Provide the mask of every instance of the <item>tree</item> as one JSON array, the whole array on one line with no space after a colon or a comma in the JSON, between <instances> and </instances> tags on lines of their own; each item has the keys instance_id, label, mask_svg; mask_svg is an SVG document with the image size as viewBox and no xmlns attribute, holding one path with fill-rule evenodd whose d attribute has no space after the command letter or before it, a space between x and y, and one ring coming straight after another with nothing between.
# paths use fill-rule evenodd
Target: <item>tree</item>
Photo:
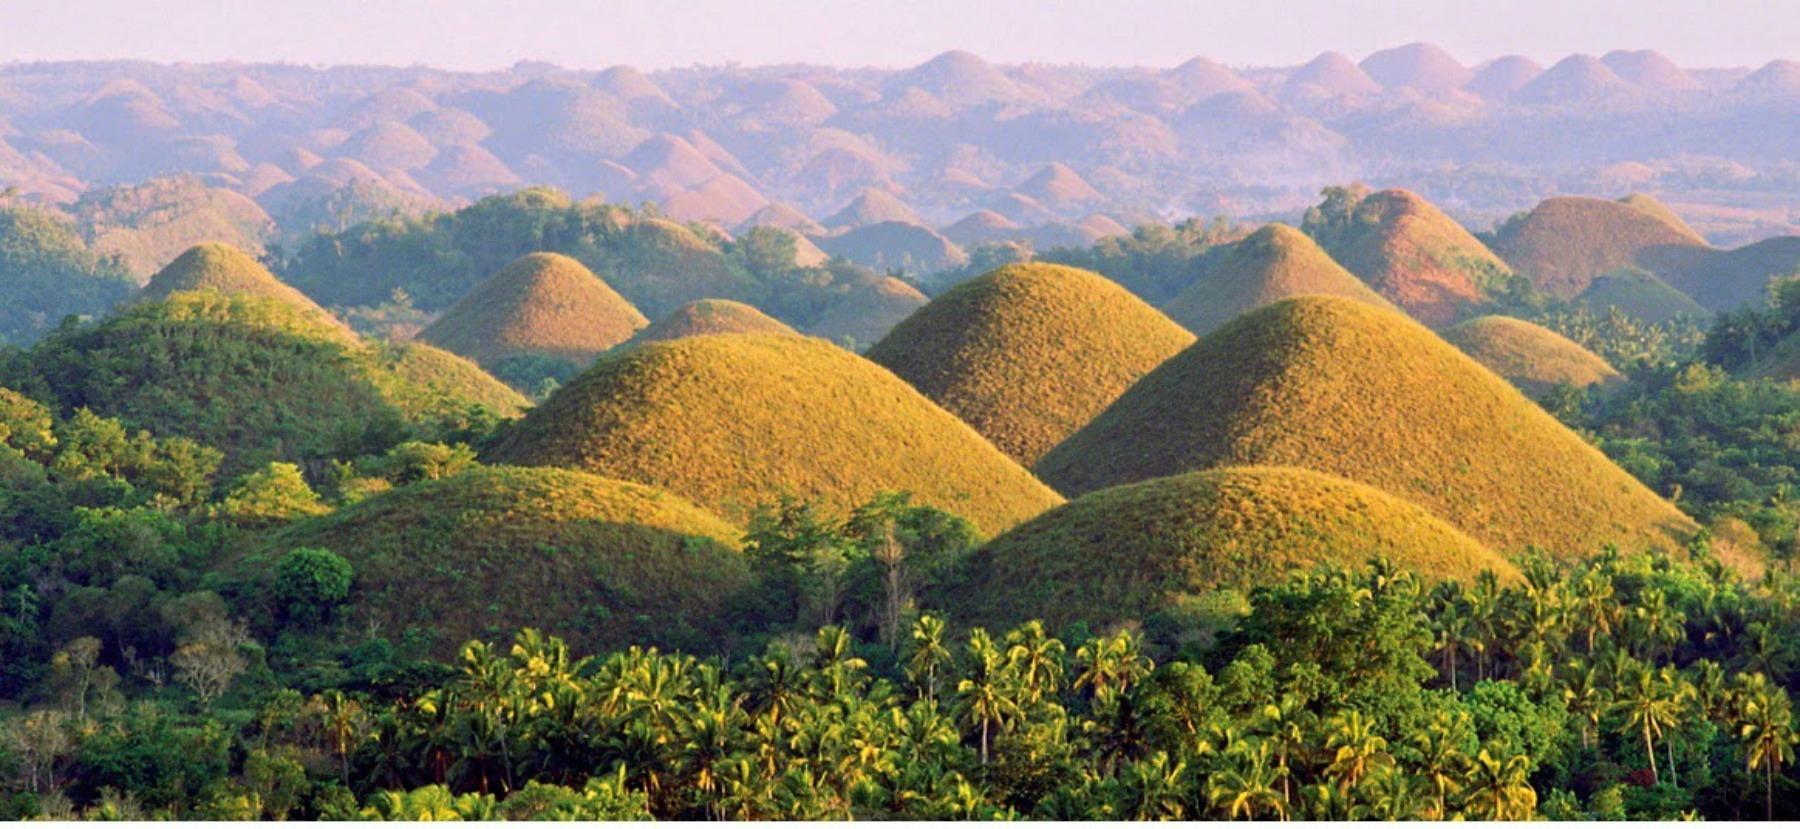
<instances>
[{"instance_id":1,"label":"tree","mask_svg":"<svg viewBox=\"0 0 1800 829\"><path fill-rule=\"evenodd\" d=\"M94 693L105 694L117 685L119 677L111 667L99 663L98 659L102 644L96 637L81 637L72 641L53 657L51 665L51 681L61 692L66 704L73 707L78 720L85 721L88 716L89 700Z\"/></svg>"},{"instance_id":2,"label":"tree","mask_svg":"<svg viewBox=\"0 0 1800 829\"><path fill-rule=\"evenodd\" d=\"M1006 658L1010 668L1021 682L1028 702L1036 702L1046 695L1053 695L1058 691L1064 674L1063 659L1066 649L1064 644L1046 633L1041 621L1033 620L1009 632L1005 636Z\"/></svg>"},{"instance_id":3,"label":"tree","mask_svg":"<svg viewBox=\"0 0 1800 829\"><path fill-rule=\"evenodd\" d=\"M1215 808L1223 808L1228 819L1256 819L1260 816L1270 815L1286 820L1289 802L1274 787L1276 780L1285 776L1281 770L1271 765L1272 749L1266 742L1250 740L1237 742L1226 754L1226 766L1207 777L1206 796Z\"/></svg>"},{"instance_id":4,"label":"tree","mask_svg":"<svg viewBox=\"0 0 1800 829\"><path fill-rule=\"evenodd\" d=\"M1352 711L1336 717L1327 725L1331 728L1326 747L1332 758L1325 773L1339 780L1341 789L1345 792L1351 791L1371 770L1392 765L1394 761L1387 751L1387 740L1375 733L1373 725L1360 711Z\"/></svg>"},{"instance_id":5,"label":"tree","mask_svg":"<svg viewBox=\"0 0 1800 829\"><path fill-rule=\"evenodd\" d=\"M203 707L208 707L229 689L238 676L249 668L242 649L252 641L244 624L219 616L210 616L195 623L181 645L170 659L170 663L175 669L175 679L190 689L199 699Z\"/></svg>"},{"instance_id":6,"label":"tree","mask_svg":"<svg viewBox=\"0 0 1800 829\"><path fill-rule=\"evenodd\" d=\"M68 716L64 712L47 709L33 712L7 720L0 729L0 744L18 767L26 790L34 793L57 790L56 768L67 756L73 745L69 730Z\"/></svg>"},{"instance_id":7,"label":"tree","mask_svg":"<svg viewBox=\"0 0 1800 829\"><path fill-rule=\"evenodd\" d=\"M295 548L281 557L275 568L274 593L288 617L302 624L315 624L328 619L332 611L349 597L354 575L352 565L342 557L328 550L313 548Z\"/></svg>"},{"instance_id":8,"label":"tree","mask_svg":"<svg viewBox=\"0 0 1800 829\"><path fill-rule=\"evenodd\" d=\"M1620 687L1613 709L1624 717L1626 727L1641 733L1653 782L1659 781L1658 767L1654 750L1655 742L1663 733L1663 729L1674 725L1677 721L1678 705L1676 690L1654 671L1640 663L1632 663L1625 674L1618 679Z\"/></svg>"},{"instance_id":9,"label":"tree","mask_svg":"<svg viewBox=\"0 0 1800 829\"><path fill-rule=\"evenodd\" d=\"M921 696L928 701L935 701L938 676L953 667L954 657L944 643L946 627L943 619L930 615L922 615L913 624L909 639L909 648L905 660L905 669L909 678L919 690Z\"/></svg>"},{"instance_id":10,"label":"tree","mask_svg":"<svg viewBox=\"0 0 1800 829\"><path fill-rule=\"evenodd\" d=\"M985 630L978 628L972 631L966 648L967 674L956 687L964 721L979 730L980 761L984 766L989 762L990 733L998 728L1006 728L1024 713L1014 695L1016 677L1009 671L1003 656Z\"/></svg>"},{"instance_id":11,"label":"tree","mask_svg":"<svg viewBox=\"0 0 1800 829\"><path fill-rule=\"evenodd\" d=\"M1498 759L1489 748L1483 748L1476 757L1469 780L1467 807L1473 816L1491 820L1529 820L1536 808L1537 796L1529 782L1530 762L1524 755L1503 753Z\"/></svg>"},{"instance_id":12,"label":"tree","mask_svg":"<svg viewBox=\"0 0 1800 829\"><path fill-rule=\"evenodd\" d=\"M1785 690L1771 683L1763 673L1739 675L1734 690L1738 703L1736 732L1745 749L1747 769L1753 773L1759 769L1764 772L1766 819L1773 820L1774 780L1782 763L1793 761L1795 744L1800 738L1795 732L1790 700Z\"/></svg>"},{"instance_id":13,"label":"tree","mask_svg":"<svg viewBox=\"0 0 1800 829\"><path fill-rule=\"evenodd\" d=\"M223 501L221 507L225 515L249 524L270 524L295 518L321 514L329 511L305 480L298 467L290 463L275 462L242 478Z\"/></svg>"}]
</instances>

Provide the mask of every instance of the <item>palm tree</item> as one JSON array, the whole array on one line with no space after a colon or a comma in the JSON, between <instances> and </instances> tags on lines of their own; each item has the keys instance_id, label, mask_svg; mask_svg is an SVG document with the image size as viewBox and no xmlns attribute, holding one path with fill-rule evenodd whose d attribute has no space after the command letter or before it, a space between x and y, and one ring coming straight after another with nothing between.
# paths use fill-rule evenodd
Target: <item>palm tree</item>
<instances>
[{"instance_id":1,"label":"palm tree","mask_svg":"<svg viewBox=\"0 0 1800 829\"><path fill-rule=\"evenodd\" d=\"M361 704L337 690L333 690L319 697L315 697L316 710L333 752L338 756L344 785L349 786L349 756L360 744L367 722L367 717Z\"/></svg>"},{"instance_id":2,"label":"palm tree","mask_svg":"<svg viewBox=\"0 0 1800 829\"><path fill-rule=\"evenodd\" d=\"M1678 708L1673 689L1668 687L1654 671L1639 662L1623 677L1613 709L1624 716L1627 728L1641 732L1654 783L1660 782L1654 749L1655 740L1661 736L1663 729L1676 723Z\"/></svg>"},{"instance_id":3,"label":"palm tree","mask_svg":"<svg viewBox=\"0 0 1800 829\"><path fill-rule=\"evenodd\" d=\"M1359 819L1371 819L1389 821L1410 820L1428 816L1432 808L1431 801L1424 797L1425 782L1392 765L1369 776L1361 787L1365 804Z\"/></svg>"},{"instance_id":4,"label":"palm tree","mask_svg":"<svg viewBox=\"0 0 1800 829\"><path fill-rule=\"evenodd\" d=\"M1453 692L1458 690L1458 673L1457 658L1460 652L1470 647L1471 621L1468 609L1462 598L1461 589L1453 581L1440 588L1440 609L1432 616L1434 640L1433 650L1441 655L1442 661L1440 669L1448 678Z\"/></svg>"},{"instance_id":5,"label":"palm tree","mask_svg":"<svg viewBox=\"0 0 1800 829\"><path fill-rule=\"evenodd\" d=\"M1128 631L1122 631L1114 636L1091 639L1077 650L1076 658L1081 670L1074 683L1074 689L1090 688L1096 699L1103 703L1109 702L1151 671L1153 665L1141 653L1141 636Z\"/></svg>"},{"instance_id":6,"label":"palm tree","mask_svg":"<svg viewBox=\"0 0 1800 829\"><path fill-rule=\"evenodd\" d=\"M1184 793L1185 761L1172 761L1166 753L1158 752L1149 758L1133 763L1124 770L1119 779L1126 804L1120 818L1137 821L1160 820L1183 820L1187 814Z\"/></svg>"},{"instance_id":7,"label":"palm tree","mask_svg":"<svg viewBox=\"0 0 1800 829\"><path fill-rule=\"evenodd\" d=\"M1537 796L1529 782L1530 760L1522 754L1511 754L1501 759L1497 759L1484 747L1475 759L1470 777L1470 790L1465 806L1476 817L1493 820L1529 820L1536 808Z\"/></svg>"},{"instance_id":8,"label":"palm tree","mask_svg":"<svg viewBox=\"0 0 1800 829\"><path fill-rule=\"evenodd\" d=\"M958 683L957 694L963 710L962 718L972 726L980 728L980 762L985 766L989 759L990 734L995 727L1005 728L1024 712L1013 695L1015 679L1008 670L1001 654L985 630L977 628L971 634L966 650L969 666L967 676Z\"/></svg>"},{"instance_id":9,"label":"palm tree","mask_svg":"<svg viewBox=\"0 0 1800 829\"><path fill-rule=\"evenodd\" d=\"M1472 717L1465 709L1452 712L1439 712L1424 729L1413 736L1412 743L1419 757L1418 769L1433 787L1435 802L1431 820L1448 820L1448 798L1461 790L1469 764L1469 759L1461 748L1462 742L1473 735Z\"/></svg>"},{"instance_id":10,"label":"palm tree","mask_svg":"<svg viewBox=\"0 0 1800 829\"><path fill-rule=\"evenodd\" d=\"M1291 695L1284 695L1279 705L1267 705L1262 710L1258 729L1266 734L1275 751L1277 766L1281 773L1283 800L1292 801L1290 785L1290 764L1293 758L1306 748L1308 731L1313 715L1300 704L1298 699Z\"/></svg>"},{"instance_id":11,"label":"palm tree","mask_svg":"<svg viewBox=\"0 0 1800 829\"><path fill-rule=\"evenodd\" d=\"M1274 786L1276 779L1285 775L1271 764L1272 749L1266 742L1247 740L1234 743L1235 749L1227 753L1228 764L1208 777L1206 791L1209 802L1216 808L1223 808L1228 819L1248 818L1253 820L1262 815L1274 815L1285 821L1288 814L1288 801Z\"/></svg>"},{"instance_id":12,"label":"palm tree","mask_svg":"<svg viewBox=\"0 0 1800 829\"><path fill-rule=\"evenodd\" d=\"M1671 653L1686 637L1686 615L1669 603L1667 595L1660 588L1648 587L1643 590L1633 611L1633 620L1637 635L1645 644L1644 657L1653 658L1666 648Z\"/></svg>"},{"instance_id":13,"label":"palm tree","mask_svg":"<svg viewBox=\"0 0 1800 829\"><path fill-rule=\"evenodd\" d=\"M1594 655L1597 635L1612 635L1620 609L1611 575L1599 569L1587 569L1576 577L1572 585L1572 618L1580 620L1580 628L1586 638L1586 654Z\"/></svg>"},{"instance_id":14,"label":"palm tree","mask_svg":"<svg viewBox=\"0 0 1800 829\"><path fill-rule=\"evenodd\" d=\"M1387 752L1387 740L1375 733L1372 723L1359 711L1351 710L1348 714L1334 717L1331 722L1331 732L1326 747L1333 757L1324 773L1339 780L1341 789L1346 792L1355 787L1359 781L1373 769L1393 765L1393 759Z\"/></svg>"},{"instance_id":15,"label":"palm tree","mask_svg":"<svg viewBox=\"0 0 1800 829\"><path fill-rule=\"evenodd\" d=\"M953 667L954 656L945 644L946 624L941 618L930 615L922 615L913 624L910 635L909 650L905 663L908 678L920 689L922 697L934 702L938 676Z\"/></svg>"},{"instance_id":16,"label":"palm tree","mask_svg":"<svg viewBox=\"0 0 1800 829\"><path fill-rule=\"evenodd\" d=\"M1016 676L1020 679L1030 702L1036 702L1046 694L1055 694L1059 689L1064 673L1063 658L1067 649L1061 641L1047 635L1041 621L1033 620L1006 634L1006 658Z\"/></svg>"},{"instance_id":17,"label":"palm tree","mask_svg":"<svg viewBox=\"0 0 1800 829\"><path fill-rule=\"evenodd\" d=\"M1591 747L1594 733L1598 728L1601 719L1611 707L1612 697L1610 690L1601 682L1598 670L1591 664L1572 659L1567 665L1568 678L1563 683L1562 697L1569 712L1578 718L1581 724L1581 735L1584 749Z\"/></svg>"},{"instance_id":18,"label":"palm tree","mask_svg":"<svg viewBox=\"0 0 1800 829\"><path fill-rule=\"evenodd\" d=\"M1748 771L1764 770L1766 819L1773 820L1773 780L1778 775L1781 763L1793 760L1795 743L1800 737L1794 730L1791 704L1786 691L1770 682L1765 674L1739 675L1735 695L1739 702L1736 729L1740 740L1744 744Z\"/></svg>"}]
</instances>

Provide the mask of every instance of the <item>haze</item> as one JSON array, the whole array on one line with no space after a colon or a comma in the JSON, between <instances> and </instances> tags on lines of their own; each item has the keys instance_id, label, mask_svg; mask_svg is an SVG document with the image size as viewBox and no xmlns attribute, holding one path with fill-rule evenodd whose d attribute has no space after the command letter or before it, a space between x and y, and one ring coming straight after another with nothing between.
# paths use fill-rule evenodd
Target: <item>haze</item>
<instances>
[{"instance_id":1,"label":"haze","mask_svg":"<svg viewBox=\"0 0 1800 829\"><path fill-rule=\"evenodd\" d=\"M521 60L541 60L581 69L624 63L651 69L699 64L804 62L844 66L909 66L947 48L970 49L998 63L1042 62L1167 66L1201 53L1232 65L1296 64L1328 48L1356 56L1414 39L1438 42L1468 63L1517 52L1545 62L1573 52L1595 52L1621 47L1657 49L1688 66L1748 66L1800 54L1800 4L1770 0L1610 0L1576 3L1547 0L1477 4L1386 0L1193 3L1164 0L1071 0L1064 2L929 0L905 3L695 0L691 2L530 0L509 3L327 0L298 4L114 0L67 0L55 3L0 0L0 61L134 58L161 61L280 61L315 64L420 64L463 70L497 69Z\"/></svg>"}]
</instances>

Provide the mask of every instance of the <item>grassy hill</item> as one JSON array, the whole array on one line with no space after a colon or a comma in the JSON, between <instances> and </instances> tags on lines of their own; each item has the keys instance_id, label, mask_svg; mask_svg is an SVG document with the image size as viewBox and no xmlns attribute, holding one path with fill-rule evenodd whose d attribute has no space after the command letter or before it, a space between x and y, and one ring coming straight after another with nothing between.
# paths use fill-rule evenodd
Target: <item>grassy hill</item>
<instances>
[{"instance_id":1,"label":"grassy hill","mask_svg":"<svg viewBox=\"0 0 1800 829\"><path fill-rule=\"evenodd\" d=\"M1372 487L1329 475L1295 468L1248 466L1208 470L1102 489L1079 497L996 538L971 555L966 577L950 588L947 602L959 621L1001 627L1040 617L1053 629L1082 620L1100 629L1181 609L1209 591L1225 588L1244 589L1281 580L1288 571L1323 564L1357 567L1376 555L1432 579L1468 582L1484 568L1506 577L1518 575L1514 565L1421 507Z\"/></svg>"},{"instance_id":2,"label":"grassy hill","mask_svg":"<svg viewBox=\"0 0 1800 829\"><path fill-rule=\"evenodd\" d=\"M28 344L60 322L67 315L98 315L135 288L123 268L96 255L68 224L43 211L28 208L0 207L0 344Z\"/></svg>"},{"instance_id":3,"label":"grassy hill","mask_svg":"<svg viewBox=\"0 0 1800 829\"><path fill-rule=\"evenodd\" d=\"M1626 268L1596 277L1575 300L1598 314L1605 314L1612 308L1632 317L1649 323L1662 323L1683 316L1701 319L1711 316L1711 312L1692 298L1671 286L1653 274L1640 268Z\"/></svg>"},{"instance_id":4,"label":"grassy hill","mask_svg":"<svg viewBox=\"0 0 1800 829\"><path fill-rule=\"evenodd\" d=\"M1356 202L1345 222L1309 227L1329 254L1373 289L1424 323L1436 327L1451 323L1511 275L1511 269L1479 240L1431 203L1408 190L1391 189L1372 193Z\"/></svg>"},{"instance_id":5,"label":"grassy hill","mask_svg":"<svg viewBox=\"0 0 1800 829\"><path fill-rule=\"evenodd\" d=\"M84 406L160 435L185 436L226 452L226 475L270 460L352 456L392 440L411 423L429 422L481 403L504 415L517 414L526 401L464 360L423 346L377 347L293 304L261 297L200 291L173 293L161 302L137 303L96 324L48 337L26 356L27 369L53 393L66 411Z\"/></svg>"},{"instance_id":6,"label":"grassy hill","mask_svg":"<svg viewBox=\"0 0 1800 829\"><path fill-rule=\"evenodd\" d=\"M1348 477L1414 501L1502 553L1537 544L1564 556L1582 556L1611 541L1629 550L1645 546L1674 547L1696 528L1694 523L1502 380L1423 327L1401 315L1342 298L1303 296L1246 314L1149 373L1095 420L1045 456L1035 467L1044 480L1068 495L1200 469L1241 464L1291 465Z\"/></svg>"},{"instance_id":7,"label":"grassy hill","mask_svg":"<svg viewBox=\"0 0 1800 829\"><path fill-rule=\"evenodd\" d=\"M1293 296L1316 294L1343 296L1390 308L1391 304L1335 261L1307 235L1287 225L1273 223L1230 245L1226 252L1209 260L1196 280L1162 308L1166 314L1193 333L1204 336L1247 311Z\"/></svg>"},{"instance_id":8,"label":"grassy hill","mask_svg":"<svg viewBox=\"0 0 1800 829\"><path fill-rule=\"evenodd\" d=\"M137 297L139 301L155 302L164 300L174 293L189 291L215 291L228 294L261 297L329 317L326 311L306 295L276 277L254 257L240 249L224 243L205 243L189 248L152 276Z\"/></svg>"},{"instance_id":9,"label":"grassy hill","mask_svg":"<svg viewBox=\"0 0 1800 829\"><path fill-rule=\"evenodd\" d=\"M1512 383L1528 396L1537 399L1561 383L1582 388L1598 384L1611 384L1623 381L1623 376L1599 356L1565 337L1539 325L1506 316L1488 315L1463 322L1444 331L1443 338L1495 373Z\"/></svg>"},{"instance_id":10,"label":"grassy hill","mask_svg":"<svg viewBox=\"0 0 1800 829\"><path fill-rule=\"evenodd\" d=\"M1639 193L1632 193L1618 199L1619 202L1649 215L1688 238L1691 243L1697 245L1708 245L1707 240L1669 207L1651 196Z\"/></svg>"},{"instance_id":11,"label":"grassy hill","mask_svg":"<svg viewBox=\"0 0 1800 829\"><path fill-rule=\"evenodd\" d=\"M508 358L537 355L584 366L600 353L624 341L649 323L637 309L579 262L561 254L533 253L514 261L470 293L419 334L420 339L469 358L490 368Z\"/></svg>"},{"instance_id":12,"label":"grassy hill","mask_svg":"<svg viewBox=\"0 0 1800 829\"><path fill-rule=\"evenodd\" d=\"M1641 205L1586 197L1556 197L1544 200L1531 211L1506 223L1496 234L1492 248L1538 288L1567 299L1582 293L1594 277L1643 262L1644 256L1666 248L1705 248L1705 242L1684 225L1671 225L1664 216Z\"/></svg>"},{"instance_id":13,"label":"grassy hill","mask_svg":"<svg viewBox=\"0 0 1800 829\"><path fill-rule=\"evenodd\" d=\"M866 353L869 359L887 368L987 437L995 446L1023 464L1029 464L1094 417L1143 374L1192 343L1195 337L1123 288L1092 272L1051 264L1015 264L955 286L898 325Z\"/></svg>"},{"instance_id":14,"label":"grassy hill","mask_svg":"<svg viewBox=\"0 0 1800 829\"><path fill-rule=\"evenodd\" d=\"M263 243L275 235L275 222L253 199L231 190L207 186L199 177L185 175L87 191L69 210L96 253L118 255L129 271L140 279L159 269L182 251L203 241L218 241L245 250L260 251Z\"/></svg>"},{"instance_id":15,"label":"grassy hill","mask_svg":"<svg viewBox=\"0 0 1800 829\"><path fill-rule=\"evenodd\" d=\"M1765 301L1769 279L1800 273L1800 236L1779 236L1728 250L1690 246L1667 246L1642 252L1638 258L1641 265L1710 310L1722 312L1749 306L1758 306Z\"/></svg>"},{"instance_id":16,"label":"grassy hill","mask_svg":"<svg viewBox=\"0 0 1800 829\"><path fill-rule=\"evenodd\" d=\"M880 340L895 326L929 302L925 295L907 283L892 277L882 277L867 283L853 286L828 306L807 328L808 333L839 343L849 342L859 347Z\"/></svg>"},{"instance_id":17,"label":"grassy hill","mask_svg":"<svg viewBox=\"0 0 1800 829\"><path fill-rule=\"evenodd\" d=\"M884 490L909 490L921 503L962 514L987 533L997 532L1059 503L1062 499L967 426L879 366L820 339L766 334L729 334L653 343L605 357L501 435L487 457L497 463L569 467L661 487L736 521L785 492L843 511Z\"/></svg>"},{"instance_id":18,"label":"grassy hill","mask_svg":"<svg viewBox=\"0 0 1800 829\"><path fill-rule=\"evenodd\" d=\"M729 300L707 299L689 303L639 331L628 344L633 345L712 334L749 333L796 334L789 326L748 304Z\"/></svg>"},{"instance_id":19,"label":"grassy hill","mask_svg":"<svg viewBox=\"0 0 1800 829\"><path fill-rule=\"evenodd\" d=\"M709 651L729 633L724 612L732 596L751 582L748 565L737 551L740 531L683 499L652 488L567 470L486 467L380 494L330 514L287 527L264 543L261 555L245 564L266 575L281 555L297 547L327 548L344 556L356 570L350 615L360 622L378 622L395 637L412 628L432 633L433 655L447 659L469 638L494 639L527 625L564 638L585 652L649 644Z\"/></svg>"}]
</instances>

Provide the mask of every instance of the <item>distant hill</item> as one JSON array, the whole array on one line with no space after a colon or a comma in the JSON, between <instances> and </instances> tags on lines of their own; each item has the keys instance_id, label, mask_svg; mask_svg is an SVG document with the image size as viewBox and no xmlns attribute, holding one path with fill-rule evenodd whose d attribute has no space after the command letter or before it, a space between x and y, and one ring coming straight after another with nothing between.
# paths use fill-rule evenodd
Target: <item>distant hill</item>
<instances>
[{"instance_id":1,"label":"distant hill","mask_svg":"<svg viewBox=\"0 0 1800 829\"><path fill-rule=\"evenodd\" d=\"M633 345L714 334L751 333L796 334L790 327L747 304L728 300L714 300L708 299L689 303L639 331L631 339L627 345Z\"/></svg>"},{"instance_id":2,"label":"distant hill","mask_svg":"<svg viewBox=\"0 0 1800 829\"><path fill-rule=\"evenodd\" d=\"M1153 370L1086 427L1048 453L1034 468L1043 479L1069 496L1106 487L1212 467L1245 464L1293 465L1344 476L1414 501L1502 553L1536 544L1565 557L1583 556L1613 541L1630 551L1647 546L1676 550L1696 525L1502 380L1414 321L1368 304L1331 296L1289 299L1245 315Z\"/></svg>"},{"instance_id":3,"label":"distant hill","mask_svg":"<svg viewBox=\"0 0 1800 829\"><path fill-rule=\"evenodd\" d=\"M868 351L867 358L887 368L970 425L1014 459L1027 466L1090 420L1143 374L1193 342L1193 336L1134 295L1095 273L1061 266L1035 263L1010 265L958 285L904 320Z\"/></svg>"},{"instance_id":4,"label":"distant hill","mask_svg":"<svg viewBox=\"0 0 1800 829\"><path fill-rule=\"evenodd\" d=\"M971 555L965 577L948 586L945 600L958 620L1000 628L1039 618L1052 630L1080 621L1099 631L1160 616L1199 612L1198 602L1209 590L1250 588L1279 582L1291 570L1326 564L1358 568L1377 555L1433 580L1471 581L1485 568L1510 581L1518 575L1513 564L1419 506L1375 488L1338 477L1295 468L1246 466L1221 468L1102 489L1077 498L998 537Z\"/></svg>"},{"instance_id":5,"label":"distant hill","mask_svg":"<svg viewBox=\"0 0 1800 829\"><path fill-rule=\"evenodd\" d=\"M1507 223L1496 233L1492 248L1516 270L1541 289L1568 299L1579 294L1595 276L1641 263L1645 254L1664 248L1703 247L1705 243L1683 225L1672 225L1662 213L1637 205L1603 199L1564 196L1544 200L1530 212Z\"/></svg>"},{"instance_id":6,"label":"distant hill","mask_svg":"<svg viewBox=\"0 0 1800 829\"><path fill-rule=\"evenodd\" d=\"M1490 315L1472 319L1451 327L1443 333L1445 339L1481 364L1515 385L1528 396L1536 400L1560 384L1578 388L1622 382L1623 376L1602 358L1563 336L1536 324L1504 316Z\"/></svg>"},{"instance_id":7,"label":"distant hill","mask_svg":"<svg viewBox=\"0 0 1800 829\"><path fill-rule=\"evenodd\" d=\"M1769 279L1790 276L1800 271L1800 236L1778 236L1730 250L1721 250L1689 245L1667 245L1641 251L1636 258L1638 263L1710 310L1721 312L1764 303Z\"/></svg>"},{"instance_id":8,"label":"distant hill","mask_svg":"<svg viewBox=\"0 0 1800 829\"><path fill-rule=\"evenodd\" d=\"M1190 331L1203 337L1245 312L1293 296L1318 294L1343 296L1389 308L1393 306L1332 259L1309 236L1287 225L1271 223L1226 248L1224 252L1207 260L1198 278L1164 307L1163 311Z\"/></svg>"},{"instance_id":9,"label":"distant hill","mask_svg":"<svg viewBox=\"0 0 1800 829\"><path fill-rule=\"evenodd\" d=\"M851 287L819 315L807 328L808 333L838 343L852 341L860 347L880 340L896 325L927 304L927 297L911 285L892 277L883 277L868 283Z\"/></svg>"},{"instance_id":10,"label":"distant hill","mask_svg":"<svg viewBox=\"0 0 1800 829\"><path fill-rule=\"evenodd\" d=\"M266 541L260 562L245 566L266 579L281 554L298 547L325 548L346 556L356 571L353 613L396 631L416 627L432 631L431 654L449 659L466 640L488 637L494 631L532 627L566 639L574 648L601 650L641 644L711 652L733 633L725 613L734 595L752 584L748 564L737 550L740 531L683 499L652 488L567 470L487 467L377 495L333 513L285 528Z\"/></svg>"},{"instance_id":11,"label":"distant hill","mask_svg":"<svg viewBox=\"0 0 1800 829\"><path fill-rule=\"evenodd\" d=\"M137 301L154 302L165 300L174 293L188 291L217 291L222 293L261 297L283 303L336 323L335 319L306 295L279 280L261 263L245 252L227 244L207 243L189 248L153 276L137 296Z\"/></svg>"},{"instance_id":12,"label":"distant hill","mask_svg":"<svg viewBox=\"0 0 1800 829\"><path fill-rule=\"evenodd\" d=\"M1544 71L1543 67L1529 58L1518 55L1508 55L1487 62L1477 66L1465 87L1469 91L1488 99L1503 99L1527 85Z\"/></svg>"},{"instance_id":13,"label":"distant hill","mask_svg":"<svg viewBox=\"0 0 1800 829\"><path fill-rule=\"evenodd\" d=\"M1617 102L1635 91L1631 84L1622 79L1600 60L1590 55L1576 54L1562 59L1521 87L1513 94L1516 99L1523 102L1547 106L1588 105L1603 105Z\"/></svg>"},{"instance_id":14,"label":"distant hill","mask_svg":"<svg viewBox=\"0 0 1800 829\"><path fill-rule=\"evenodd\" d=\"M1419 320L1435 327L1448 324L1482 301L1512 275L1508 265L1459 224L1429 202L1409 191L1389 188L1360 198L1340 221L1309 222L1307 228L1328 252L1370 287ZM1333 208L1329 200L1320 210Z\"/></svg>"},{"instance_id":15,"label":"distant hill","mask_svg":"<svg viewBox=\"0 0 1800 829\"><path fill-rule=\"evenodd\" d=\"M195 177L157 179L139 185L104 188L87 192L71 209L76 224L97 254L118 254L133 275L144 279L171 261L178 253L196 244L216 241L258 254L275 233L275 222L253 199L229 190L207 186Z\"/></svg>"},{"instance_id":16,"label":"distant hill","mask_svg":"<svg viewBox=\"0 0 1800 829\"><path fill-rule=\"evenodd\" d=\"M1382 87L1361 68L1340 53L1328 51L1319 55L1293 72L1285 81L1285 87L1291 93L1295 92L1331 96L1371 95L1380 91Z\"/></svg>"},{"instance_id":17,"label":"distant hill","mask_svg":"<svg viewBox=\"0 0 1800 829\"><path fill-rule=\"evenodd\" d=\"M1393 89L1408 88L1431 92L1448 92L1462 88L1470 81L1472 72L1442 48L1434 44L1420 42L1374 52L1358 65L1367 75L1384 88Z\"/></svg>"},{"instance_id":18,"label":"distant hill","mask_svg":"<svg viewBox=\"0 0 1800 829\"><path fill-rule=\"evenodd\" d=\"M1626 268L1597 276L1574 301L1599 314L1605 314L1612 308L1644 322L1663 323L1682 315L1701 321L1710 316L1711 311L1649 272L1638 268Z\"/></svg>"},{"instance_id":19,"label":"distant hill","mask_svg":"<svg viewBox=\"0 0 1800 829\"><path fill-rule=\"evenodd\" d=\"M1617 50L1602 56L1601 61L1622 79L1642 88L1663 92L1687 92L1702 89L1701 85L1666 56L1653 50Z\"/></svg>"},{"instance_id":20,"label":"distant hill","mask_svg":"<svg viewBox=\"0 0 1800 829\"><path fill-rule=\"evenodd\" d=\"M922 225L923 221L916 212L894 195L884 190L873 188L866 188L840 210L824 220L823 224L829 228L856 228L875 224L893 222Z\"/></svg>"},{"instance_id":21,"label":"distant hill","mask_svg":"<svg viewBox=\"0 0 1800 829\"><path fill-rule=\"evenodd\" d=\"M754 507L788 493L834 511L845 511L883 490L907 490L921 503L964 515L985 533L998 532L1061 502L1061 498L968 427L881 367L819 339L779 335L732 334L695 337L648 344L605 358L506 431L487 455L497 463L570 467L665 488L733 520L745 519Z\"/></svg>"},{"instance_id":22,"label":"distant hill","mask_svg":"<svg viewBox=\"0 0 1800 829\"><path fill-rule=\"evenodd\" d=\"M577 260L559 254L536 253L520 258L483 283L420 333L418 338L469 358L488 368L509 358L534 354L585 366L601 353L626 340L649 322L638 310Z\"/></svg>"},{"instance_id":23,"label":"distant hill","mask_svg":"<svg viewBox=\"0 0 1800 829\"><path fill-rule=\"evenodd\" d=\"M103 260L91 250L69 224L46 212L29 208L0 207L0 345L28 345L69 315L100 315L135 288L122 266Z\"/></svg>"},{"instance_id":24,"label":"distant hill","mask_svg":"<svg viewBox=\"0 0 1800 829\"><path fill-rule=\"evenodd\" d=\"M920 274L959 267L967 261L967 254L962 248L932 229L919 224L901 221L883 221L878 223L860 226L836 235L817 237L814 242L825 252L880 272L896 269L911 274Z\"/></svg>"}]
</instances>

